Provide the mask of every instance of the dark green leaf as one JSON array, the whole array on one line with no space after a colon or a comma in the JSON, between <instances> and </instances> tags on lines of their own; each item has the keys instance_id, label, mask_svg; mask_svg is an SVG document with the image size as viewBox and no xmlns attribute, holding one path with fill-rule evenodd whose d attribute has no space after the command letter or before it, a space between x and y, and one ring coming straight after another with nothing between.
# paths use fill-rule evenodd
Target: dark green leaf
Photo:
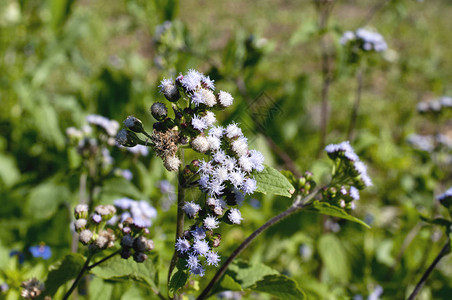
<instances>
[{"instance_id":1,"label":"dark green leaf","mask_svg":"<svg viewBox=\"0 0 452 300\"><path fill-rule=\"evenodd\" d=\"M64 284L68 281L76 278L83 266L85 259L81 254L75 254L69 254L64 257L63 260L51 266L47 279L45 283L45 294L51 296L55 294L60 286Z\"/></svg>"},{"instance_id":2,"label":"dark green leaf","mask_svg":"<svg viewBox=\"0 0 452 300\"><path fill-rule=\"evenodd\" d=\"M281 299L288 300L300 300L306 298L305 294L299 288L296 282L284 275L266 275L262 280L258 281L255 285L251 287L252 290L267 293L273 295Z\"/></svg>"},{"instance_id":3,"label":"dark green leaf","mask_svg":"<svg viewBox=\"0 0 452 300\"><path fill-rule=\"evenodd\" d=\"M126 280L124 281L132 280L150 287L157 289L158 285L157 260L159 258L155 255L149 255L149 257L144 263L137 263L131 259L125 260L118 256L112 258L92 269L91 273L103 279L116 280Z\"/></svg>"},{"instance_id":4,"label":"dark green leaf","mask_svg":"<svg viewBox=\"0 0 452 300\"><path fill-rule=\"evenodd\" d=\"M257 182L257 187L256 191L265 194L269 193L272 194L279 195L287 197L291 197L295 190L295 189L285 176L275 169L266 165L262 172L253 172L253 176Z\"/></svg>"},{"instance_id":5,"label":"dark green leaf","mask_svg":"<svg viewBox=\"0 0 452 300\"><path fill-rule=\"evenodd\" d=\"M327 215L344 219L355 222L364 226L367 228L371 227L363 221L349 214L344 210L338 207L329 204L329 203L317 201L314 201L312 204L304 208L303 212L312 212L320 214Z\"/></svg>"},{"instance_id":6,"label":"dark green leaf","mask_svg":"<svg viewBox=\"0 0 452 300\"><path fill-rule=\"evenodd\" d=\"M178 270L171 278L169 285L170 296L171 295L172 296L180 289L185 285L189 277L186 270Z\"/></svg>"},{"instance_id":7,"label":"dark green leaf","mask_svg":"<svg viewBox=\"0 0 452 300\"><path fill-rule=\"evenodd\" d=\"M220 281L215 287L211 293L213 295L217 293L219 293L223 291L242 291L242 289L241 285L237 282L230 276L226 274L225 274Z\"/></svg>"}]
</instances>

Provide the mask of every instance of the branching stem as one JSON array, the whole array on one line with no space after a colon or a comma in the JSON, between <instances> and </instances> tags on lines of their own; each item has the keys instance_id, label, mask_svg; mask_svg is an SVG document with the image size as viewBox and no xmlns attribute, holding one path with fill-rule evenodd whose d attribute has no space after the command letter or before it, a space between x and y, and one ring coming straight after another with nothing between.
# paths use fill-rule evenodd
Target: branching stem
<instances>
[{"instance_id":1,"label":"branching stem","mask_svg":"<svg viewBox=\"0 0 452 300\"><path fill-rule=\"evenodd\" d=\"M445 245L429 267L427 269L411 294L407 299L408 300L414 300L417 295L427 280L431 273L442 258L450 252L450 238L448 238Z\"/></svg>"},{"instance_id":2,"label":"branching stem","mask_svg":"<svg viewBox=\"0 0 452 300\"><path fill-rule=\"evenodd\" d=\"M268 221L263 225L255 231L240 245L236 249L223 265L219 269L208 285L198 297L197 300L206 299L212 289L215 285L221 278L229 266L236 257L258 236L264 231L270 227L276 224L280 221L297 212L308 205L309 205L311 199L313 199L317 194L319 190L317 189L310 194L304 198L296 200L292 206L291 206L285 211L274 217Z\"/></svg>"}]
</instances>

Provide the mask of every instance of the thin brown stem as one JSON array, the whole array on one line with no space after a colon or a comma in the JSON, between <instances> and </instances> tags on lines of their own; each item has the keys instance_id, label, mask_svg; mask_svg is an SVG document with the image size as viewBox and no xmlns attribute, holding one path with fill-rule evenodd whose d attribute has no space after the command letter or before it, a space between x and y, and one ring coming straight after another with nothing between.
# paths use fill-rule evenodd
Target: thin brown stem
<instances>
[{"instance_id":1,"label":"thin brown stem","mask_svg":"<svg viewBox=\"0 0 452 300\"><path fill-rule=\"evenodd\" d=\"M335 2L334 0L314 0L318 13L319 18L318 23L318 28L320 35L319 42L319 46L321 53L321 67L322 79L321 98L320 121L320 135L319 148L317 154L318 157L325 146L328 128L329 100L329 91L332 80L331 61L326 33L327 33L329 18Z\"/></svg>"},{"instance_id":2,"label":"thin brown stem","mask_svg":"<svg viewBox=\"0 0 452 300\"><path fill-rule=\"evenodd\" d=\"M417 295L427 280L431 273L442 258L450 252L450 238L448 238L445 245L429 267L427 269L417 284L415 288L408 298L406 299L409 300L414 300Z\"/></svg>"},{"instance_id":3,"label":"thin brown stem","mask_svg":"<svg viewBox=\"0 0 452 300\"><path fill-rule=\"evenodd\" d=\"M88 270L88 266L93 255L91 254L89 254L81 270L70 288L66 293L63 298L63 300L65 300L69 298L69 297L76 288L78 285L78 284L87 270Z\"/></svg>"},{"instance_id":4,"label":"thin brown stem","mask_svg":"<svg viewBox=\"0 0 452 300\"><path fill-rule=\"evenodd\" d=\"M184 150L180 148L180 152L179 154L181 162L182 162L178 173L178 181L177 214L176 234L175 241L176 244L178 238L182 236L184 231L184 213L183 208L185 200L185 188L182 184L182 178L183 174L182 174L184 166ZM169 282L171 278L172 273L178 260L177 251L175 250L172 257L168 273L167 281Z\"/></svg>"},{"instance_id":5,"label":"thin brown stem","mask_svg":"<svg viewBox=\"0 0 452 300\"><path fill-rule=\"evenodd\" d=\"M357 71L356 80L357 78L357 85L356 96L352 111L351 118L350 116L350 121L347 133L347 139L351 142L353 141L354 137L354 133L356 126L361 99L362 94L363 82L363 68L359 67Z\"/></svg>"},{"instance_id":6,"label":"thin brown stem","mask_svg":"<svg viewBox=\"0 0 452 300\"><path fill-rule=\"evenodd\" d=\"M120 253L120 250L118 250L116 251L104 258L95 263L94 263L91 265L87 267L87 269L88 271L99 265L104 262Z\"/></svg>"}]
</instances>

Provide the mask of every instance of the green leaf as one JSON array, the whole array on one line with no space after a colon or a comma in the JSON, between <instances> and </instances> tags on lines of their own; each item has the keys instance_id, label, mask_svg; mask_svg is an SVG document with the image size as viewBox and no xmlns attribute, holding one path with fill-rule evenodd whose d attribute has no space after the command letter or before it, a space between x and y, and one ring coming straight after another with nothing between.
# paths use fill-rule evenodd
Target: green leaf
<instances>
[{"instance_id":1,"label":"green leaf","mask_svg":"<svg viewBox=\"0 0 452 300\"><path fill-rule=\"evenodd\" d=\"M89 287L89 291L90 299L103 300L107 300L112 299L113 289L114 287L112 283L105 282L102 278L94 277L90 282Z\"/></svg>"},{"instance_id":2,"label":"green leaf","mask_svg":"<svg viewBox=\"0 0 452 300\"><path fill-rule=\"evenodd\" d=\"M121 280L127 281L132 280L157 290L158 288L158 277L157 264L158 256L151 254L145 262L141 263L137 263L130 259L126 260L118 256L112 258L92 269L91 273L101 278L105 279L123 281Z\"/></svg>"},{"instance_id":3,"label":"green leaf","mask_svg":"<svg viewBox=\"0 0 452 300\"><path fill-rule=\"evenodd\" d=\"M51 15L52 26L56 29L60 29L58 28L63 25L68 17L69 17L74 0L49 0Z\"/></svg>"},{"instance_id":4,"label":"green leaf","mask_svg":"<svg viewBox=\"0 0 452 300\"><path fill-rule=\"evenodd\" d=\"M330 275L339 282L343 282L344 283L348 282L351 276L350 264L348 262L346 254L344 249L339 239L335 235L331 234L327 234L320 237L318 244L318 250L325 267Z\"/></svg>"},{"instance_id":5,"label":"green leaf","mask_svg":"<svg viewBox=\"0 0 452 300\"><path fill-rule=\"evenodd\" d=\"M364 226L367 228L371 227L363 221L349 214L344 210L338 207L329 204L329 203L317 201L315 201L310 205L308 206L303 209L304 212L312 212L320 214L327 215L344 219L355 222Z\"/></svg>"},{"instance_id":6,"label":"green leaf","mask_svg":"<svg viewBox=\"0 0 452 300\"><path fill-rule=\"evenodd\" d=\"M240 284L234 280L230 275L225 274L222 278L221 280L215 287L211 293L213 295L217 293L219 293L223 291L241 291L243 290Z\"/></svg>"},{"instance_id":7,"label":"green leaf","mask_svg":"<svg viewBox=\"0 0 452 300\"><path fill-rule=\"evenodd\" d=\"M247 288L253 285L258 281L262 280L266 275L275 275L279 274L279 272L263 264L259 263L251 265L244 261L240 260L230 265L226 273L228 275L236 282L240 284L243 288ZM224 280L229 280L228 278L224 277Z\"/></svg>"},{"instance_id":8,"label":"green leaf","mask_svg":"<svg viewBox=\"0 0 452 300\"><path fill-rule=\"evenodd\" d=\"M64 284L68 281L74 279L78 275L82 268L85 261L85 258L80 254L75 253L73 254L69 254L64 257L62 261L58 262L50 267L50 271L48 275L47 279L45 283L45 294L53 296L57 291L60 286Z\"/></svg>"},{"instance_id":9,"label":"green leaf","mask_svg":"<svg viewBox=\"0 0 452 300\"><path fill-rule=\"evenodd\" d=\"M169 284L169 288L170 296L172 296L180 289L185 285L189 277L186 270L179 269L173 276L172 276Z\"/></svg>"},{"instance_id":10,"label":"green leaf","mask_svg":"<svg viewBox=\"0 0 452 300\"><path fill-rule=\"evenodd\" d=\"M306 297L303 291L300 290L296 282L284 275L266 275L263 279L259 281L253 286L250 288L254 291L264 292L285 300L296 300L305 299Z\"/></svg>"},{"instance_id":11,"label":"green leaf","mask_svg":"<svg viewBox=\"0 0 452 300\"><path fill-rule=\"evenodd\" d=\"M108 179L104 182L104 186L103 193L106 194L118 195L125 196L136 199L144 198L143 194L140 191L134 184L127 180L123 178L118 178L117 177Z\"/></svg>"},{"instance_id":12,"label":"green leaf","mask_svg":"<svg viewBox=\"0 0 452 300\"><path fill-rule=\"evenodd\" d=\"M59 203L66 201L70 198L70 194L68 188L64 186L55 183L51 181L49 181L39 185L31 190L27 198L26 211L28 215L38 219L46 219L50 217L54 214L58 207Z\"/></svg>"},{"instance_id":13,"label":"green leaf","mask_svg":"<svg viewBox=\"0 0 452 300\"><path fill-rule=\"evenodd\" d=\"M294 192L295 189L285 176L275 169L264 164L264 169L262 172L258 172L254 171L253 175L257 183L257 187L256 191L265 194L269 193L272 194L284 196L290 198Z\"/></svg>"},{"instance_id":14,"label":"green leaf","mask_svg":"<svg viewBox=\"0 0 452 300\"><path fill-rule=\"evenodd\" d=\"M423 220L423 221L433 225L437 225L442 226L446 228L446 230L450 230L450 228L452 224L452 222L444 218L440 218L440 217L432 219L422 215L420 215L421 220Z\"/></svg>"}]
</instances>

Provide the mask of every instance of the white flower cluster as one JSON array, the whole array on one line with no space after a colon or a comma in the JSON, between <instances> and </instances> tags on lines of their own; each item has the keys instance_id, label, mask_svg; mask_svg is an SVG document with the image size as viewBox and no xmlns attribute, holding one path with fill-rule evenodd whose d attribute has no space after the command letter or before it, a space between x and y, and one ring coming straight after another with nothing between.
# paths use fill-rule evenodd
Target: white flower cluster
<instances>
[{"instance_id":1,"label":"white flower cluster","mask_svg":"<svg viewBox=\"0 0 452 300\"><path fill-rule=\"evenodd\" d=\"M367 166L361 161L348 141L346 141L339 144L329 144L325 149L329 157L336 162L335 172L333 175L333 182L337 183L340 187L340 193L333 197L339 201L338 204L343 208L350 207L352 210L355 206L354 200L359 200L359 190L365 187L372 186L372 182L367 173ZM349 185L349 190L344 186Z\"/></svg>"},{"instance_id":2,"label":"white flower cluster","mask_svg":"<svg viewBox=\"0 0 452 300\"><path fill-rule=\"evenodd\" d=\"M419 150L428 152L432 152L435 148L435 138L431 135L424 135L412 134L407 137L407 142L413 147Z\"/></svg>"},{"instance_id":3,"label":"white flower cluster","mask_svg":"<svg viewBox=\"0 0 452 300\"><path fill-rule=\"evenodd\" d=\"M138 227L142 228L146 228L152 226L152 220L157 217L157 210L147 202L143 200L137 201L127 198L121 198L114 201L114 206L122 211L120 218L121 222L124 222L126 219L131 218L133 219L133 224ZM115 223L118 219L112 219L111 223Z\"/></svg>"},{"instance_id":4,"label":"white flower cluster","mask_svg":"<svg viewBox=\"0 0 452 300\"><path fill-rule=\"evenodd\" d=\"M444 96L437 99L428 101L423 101L418 103L417 108L418 112L422 114L425 113L436 113L441 111L444 109L448 109L452 108L452 97Z\"/></svg>"},{"instance_id":5,"label":"white flower cluster","mask_svg":"<svg viewBox=\"0 0 452 300\"><path fill-rule=\"evenodd\" d=\"M355 32L349 31L344 32L339 42L343 45L357 45L363 50L369 52L371 51L380 52L387 50L387 45L382 35L377 32L368 30L363 28L358 28Z\"/></svg>"},{"instance_id":6,"label":"white flower cluster","mask_svg":"<svg viewBox=\"0 0 452 300\"><path fill-rule=\"evenodd\" d=\"M105 117L99 115L91 114L86 117L86 121L90 124L98 126L102 128L106 131L108 135L112 137L116 136L117 133L120 127L119 123L115 120L111 120Z\"/></svg>"},{"instance_id":7,"label":"white flower cluster","mask_svg":"<svg viewBox=\"0 0 452 300\"><path fill-rule=\"evenodd\" d=\"M202 190L213 197L221 197L225 188L240 190L245 194L251 194L257 189L256 181L250 175L253 170L260 172L264 169L263 165L264 157L259 151L253 150L248 150L247 138L243 136L241 129L234 122L225 128L219 127L214 127L210 129L209 134L207 138L208 148L212 157L211 161L201 161L199 169L200 178L199 183Z\"/></svg>"}]
</instances>

